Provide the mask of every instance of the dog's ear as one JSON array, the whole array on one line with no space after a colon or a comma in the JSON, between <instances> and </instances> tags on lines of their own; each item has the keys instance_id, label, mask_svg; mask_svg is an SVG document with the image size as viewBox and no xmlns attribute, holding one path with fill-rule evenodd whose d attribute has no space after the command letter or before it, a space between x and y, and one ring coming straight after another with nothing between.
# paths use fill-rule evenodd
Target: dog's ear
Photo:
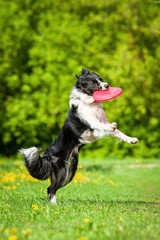
<instances>
[{"instance_id":1,"label":"dog's ear","mask_svg":"<svg viewBox=\"0 0 160 240\"><path fill-rule=\"evenodd\" d=\"M76 73L75 75L77 78L78 80L79 78L79 77Z\"/></svg>"},{"instance_id":2,"label":"dog's ear","mask_svg":"<svg viewBox=\"0 0 160 240\"><path fill-rule=\"evenodd\" d=\"M85 75L90 74L90 71L86 69L82 68L82 75Z\"/></svg>"}]
</instances>

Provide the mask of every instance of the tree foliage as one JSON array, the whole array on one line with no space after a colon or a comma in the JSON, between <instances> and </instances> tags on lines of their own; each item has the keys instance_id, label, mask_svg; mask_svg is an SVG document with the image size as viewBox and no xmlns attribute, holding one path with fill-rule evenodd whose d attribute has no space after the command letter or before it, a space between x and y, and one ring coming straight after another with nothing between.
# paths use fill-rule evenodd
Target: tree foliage
<instances>
[{"instance_id":1,"label":"tree foliage","mask_svg":"<svg viewBox=\"0 0 160 240\"><path fill-rule=\"evenodd\" d=\"M127 134L140 139L140 143L134 146L121 143L117 144L117 140L109 139L104 139L89 145L84 149L83 154L92 157L102 157L111 156L158 157L160 153L159 129L160 125L160 95L158 90L160 85L160 70L159 66L160 58L160 3L153 0L147 1L139 0L125 1L115 0L99 0L91 1L79 0L57 1L51 0L45 1L21 0L0 0L0 31L1 35L0 42L0 99L1 103L0 114L0 137L0 149L2 154L15 154L20 146L27 147L34 145L46 147L58 133L63 124L69 108L68 102L71 89L77 79L73 76L80 73L82 66L96 72L107 82L112 86L121 87L125 92L119 97L103 104L109 121L117 121L120 130Z\"/></svg>"}]
</instances>

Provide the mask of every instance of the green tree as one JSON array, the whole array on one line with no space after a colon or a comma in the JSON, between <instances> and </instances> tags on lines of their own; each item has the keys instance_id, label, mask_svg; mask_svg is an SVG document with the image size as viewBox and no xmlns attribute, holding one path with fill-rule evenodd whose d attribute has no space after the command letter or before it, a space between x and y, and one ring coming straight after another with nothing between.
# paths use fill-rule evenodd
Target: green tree
<instances>
[{"instance_id":1,"label":"green tree","mask_svg":"<svg viewBox=\"0 0 160 240\"><path fill-rule=\"evenodd\" d=\"M119 128L127 134L138 137L141 141L137 145L117 144L116 140L106 138L84 148L83 154L92 157L118 156L151 157L158 157L160 153L159 131L160 123L159 119L160 113L160 95L158 91L160 84L160 72L159 68L160 52L160 5L155 1L127 1L113 0L107 1L103 0L87 1L82 0L76 1L71 0L67 1L38 1L28 0L24 1L16 0L9 1L0 0L0 14L1 18L0 27L0 99L1 103L0 114L0 122L1 126L0 133L0 149L3 154L9 154L16 153L18 148L36 145L46 147L58 133L63 124L69 108L68 102L71 89L77 79L73 76L80 73L82 66L96 72L111 85L123 88L124 92L120 97L103 104L109 121L117 121Z\"/></svg>"}]
</instances>

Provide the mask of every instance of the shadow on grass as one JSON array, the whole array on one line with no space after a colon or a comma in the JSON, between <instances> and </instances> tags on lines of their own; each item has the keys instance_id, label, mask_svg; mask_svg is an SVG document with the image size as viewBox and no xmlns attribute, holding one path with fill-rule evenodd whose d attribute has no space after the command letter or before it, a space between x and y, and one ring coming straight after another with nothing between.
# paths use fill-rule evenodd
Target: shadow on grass
<instances>
[{"instance_id":1,"label":"shadow on grass","mask_svg":"<svg viewBox=\"0 0 160 240\"><path fill-rule=\"evenodd\" d=\"M76 200L70 199L67 200L72 203L77 205L79 204L88 205L93 204L91 205L95 204L110 205L110 206L113 205L117 204L120 205L133 205L131 206L138 205L156 205L160 206L160 202L148 201L144 201L128 200L123 200L125 201L119 200L114 200L116 201L112 200L105 201L101 200L103 201L95 200L84 200L78 199ZM65 203L64 201L63 203Z\"/></svg>"},{"instance_id":2,"label":"shadow on grass","mask_svg":"<svg viewBox=\"0 0 160 240\"><path fill-rule=\"evenodd\" d=\"M91 165L85 168L86 171L100 171L98 170L102 171L107 172L105 171L110 171L114 168L112 166L108 166L98 165Z\"/></svg>"}]
</instances>

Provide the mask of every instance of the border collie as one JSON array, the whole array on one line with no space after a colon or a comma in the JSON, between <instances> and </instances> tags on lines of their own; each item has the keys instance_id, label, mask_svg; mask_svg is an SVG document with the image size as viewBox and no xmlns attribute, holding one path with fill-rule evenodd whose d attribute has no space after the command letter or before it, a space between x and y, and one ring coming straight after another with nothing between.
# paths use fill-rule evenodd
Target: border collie
<instances>
[{"instance_id":1,"label":"border collie","mask_svg":"<svg viewBox=\"0 0 160 240\"><path fill-rule=\"evenodd\" d=\"M81 148L85 145L103 137L111 135L127 143L134 144L138 142L138 139L127 136L117 129L117 123L109 123L100 102L95 102L92 96L95 90L105 90L109 88L109 84L103 81L100 76L83 68L81 76L76 76L78 80L72 90L70 96L70 108L66 119L59 135L46 150L42 156L40 156L40 149L33 147L26 149L21 149L20 152L24 160L26 166L31 176L40 180L45 180L50 178L51 184L48 188L48 197L51 203L56 204L56 191L68 184L73 178L77 169L78 161L78 155Z\"/></svg>"}]
</instances>

